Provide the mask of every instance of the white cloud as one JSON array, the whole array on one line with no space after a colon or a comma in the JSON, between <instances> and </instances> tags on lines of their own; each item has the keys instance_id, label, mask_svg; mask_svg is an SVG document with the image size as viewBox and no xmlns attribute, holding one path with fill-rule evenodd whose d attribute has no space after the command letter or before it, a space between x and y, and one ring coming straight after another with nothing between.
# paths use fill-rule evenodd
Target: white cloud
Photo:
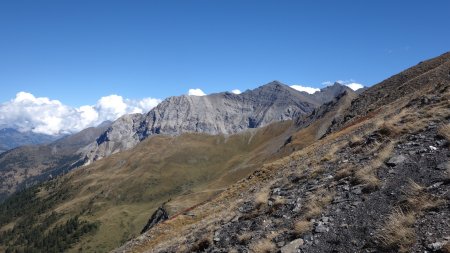
<instances>
[{"instance_id":1,"label":"white cloud","mask_svg":"<svg viewBox=\"0 0 450 253\"><path fill-rule=\"evenodd\" d=\"M188 94L190 96L204 96L207 94L205 93L200 89L198 88L196 89L189 89Z\"/></svg>"},{"instance_id":2,"label":"white cloud","mask_svg":"<svg viewBox=\"0 0 450 253\"><path fill-rule=\"evenodd\" d=\"M231 91L232 93L237 94L241 94L242 93L239 89L235 89Z\"/></svg>"},{"instance_id":3,"label":"white cloud","mask_svg":"<svg viewBox=\"0 0 450 253\"><path fill-rule=\"evenodd\" d=\"M312 94L316 92L316 91L320 91L320 89L311 87L307 87L299 85L294 85L290 86L290 87L299 91L308 92L306 93Z\"/></svg>"},{"instance_id":4,"label":"white cloud","mask_svg":"<svg viewBox=\"0 0 450 253\"><path fill-rule=\"evenodd\" d=\"M364 87L364 85L357 83L346 83L348 84L344 84L353 90L355 91Z\"/></svg>"},{"instance_id":5,"label":"white cloud","mask_svg":"<svg viewBox=\"0 0 450 253\"><path fill-rule=\"evenodd\" d=\"M16 128L20 131L32 131L37 133L41 133L55 135L65 133L71 133L76 132L91 126L95 126L106 120L114 120L123 115L129 113L145 113L158 104L161 100L152 98L146 98L139 100L125 99L121 96L115 95L106 96L99 99L95 105L85 105L78 108L74 108L63 104L57 100L52 100L46 97L35 97L32 93L20 92L11 101L0 104L0 126Z\"/></svg>"}]
</instances>

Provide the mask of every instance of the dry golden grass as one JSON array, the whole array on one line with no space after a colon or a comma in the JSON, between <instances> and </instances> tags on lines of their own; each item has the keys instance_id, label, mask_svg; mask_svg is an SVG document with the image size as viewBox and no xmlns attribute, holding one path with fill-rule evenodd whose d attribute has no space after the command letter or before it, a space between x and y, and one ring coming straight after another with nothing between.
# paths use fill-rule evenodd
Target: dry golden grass
<instances>
[{"instance_id":1,"label":"dry golden grass","mask_svg":"<svg viewBox=\"0 0 450 253\"><path fill-rule=\"evenodd\" d=\"M269 197L270 193L270 189L267 187L265 187L255 194L255 203L257 208L261 207L267 204L268 202Z\"/></svg>"},{"instance_id":2,"label":"dry golden grass","mask_svg":"<svg viewBox=\"0 0 450 253\"><path fill-rule=\"evenodd\" d=\"M410 180L407 190L408 200L407 198L408 209L415 211L419 215L421 211L431 210L436 208L444 204L445 204L445 200L437 198L425 192L425 187L418 184L412 180Z\"/></svg>"},{"instance_id":3,"label":"dry golden grass","mask_svg":"<svg viewBox=\"0 0 450 253\"><path fill-rule=\"evenodd\" d=\"M352 135L349 142L349 146L352 147L359 146L363 144L364 143L364 139L360 136L354 135Z\"/></svg>"},{"instance_id":4,"label":"dry golden grass","mask_svg":"<svg viewBox=\"0 0 450 253\"><path fill-rule=\"evenodd\" d=\"M415 180L409 179L408 188L409 192L414 193L414 194L422 192L424 189L425 188L414 181Z\"/></svg>"},{"instance_id":5,"label":"dry golden grass","mask_svg":"<svg viewBox=\"0 0 450 253\"><path fill-rule=\"evenodd\" d=\"M441 252L444 253L450 253L450 242L446 244L441 248Z\"/></svg>"},{"instance_id":6,"label":"dry golden grass","mask_svg":"<svg viewBox=\"0 0 450 253\"><path fill-rule=\"evenodd\" d=\"M381 182L378 178L376 174L376 168L372 167L370 165L360 170L358 170L355 174L355 179L357 183L362 184L363 184L365 189L370 191L376 189L380 186Z\"/></svg>"},{"instance_id":7,"label":"dry golden grass","mask_svg":"<svg viewBox=\"0 0 450 253\"><path fill-rule=\"evenodd\" d=\"M239 243L244 244L248 243L252 238L252 233L248 232L244 232L244 233L237 236L237 238L239 242Z\"/></svg>"},{"instance_id":8,"label":"dry golden grass","mask_svg":"<svg viewBox=\"0 0 450 253\"><path fill-rule=\"evenodd\" d=\"M400 209L396 209L388 218L383 227L378 231L378 237L383 243L386 248L395 248L400 252L407 252L410 247L415 241L416 236L413 226L417 217L421 215L423 211L433 209L445 203L444 201L436 198L425 192L425 188L411 179L406 190L407 197L408 195L406 208L408 212L404 212Z\"/></svg>"},{"instance_id":9,"label":"dry golden grass","mask_svg":"<svg viewBox=\"0 0 450 253\"><path fill-rule=\"evenodd\" d=\"M251 244L250 245L249 249L250 247L251 252L258 253L268 253L275 252L276 247L274 243L268 239L262 239Z\"/></svg>"},{"instance_id":10,"label":"dry golden grass","mask_svg":"<svg viewBox=\"0 0 450 253\"><path fill-rule=\"evenodd\" d=\"M363 184L365 190L370 191L377 189L380 186L381 182L378 178L376 174L377 171L383 164L391 155L394 148L395 143L391 141L386 144L381 146L377 153L377 157L373 159L370 163L360 170L356 171L354 181L355 179L356 183Z\"/></svg>"},{"instance_id":11,"label":"dry golden grass","mask_svg":"<svg viewBox=\"0 0 450 253\"><path fill-rule=\"evenodd\" d=\"M439 128L438 133L448 141L450 141L450 124L446 124L444 125L443 125Z\"/></svg>"},{"instance_id":12,"label":"dry golden grass","mask_svg":"<svg viewBox=\"0 0 450 253\"><path fill-rule=\"evenodd\" d=\"M354 170L355 170L354 166L350 164L347 164L343 166L336 172L334 179L335 177L335 180L340 180L340 179L348 177L354 174Z\"/></svg>"},{"instance_id":13,"label":"dry golden grass","mask_svg":"<svg viewBox=\"0 0 450 253\"><path fill-rule=\"evenodd\" d=\"M305 201L305 209L304 218L308 220L309 220L320 215L322 212L325 206L329 204L333 199L334 193L327 190L321 189L317 191L312 195Z\"/></svg>"},{"instance_id":14,"label":"dry golden grass","mask_svg":"<svg viewBox=\"0 0 450 253\"><path fill-rule=\"evenodd\" d=\"M308 178L313 179L311 178L315 178L319 176L325 172L325 169L321 166L315 166L311 171L308 176Z\"/></svg>"},{"instance_id":15,"label":"dry golden grass","mask_svg":"<svg viewBox=\"0 0 450 253\"><path fill-rule=\"evenodd\" d=\"M398 249L399 252L408 252L408 248L415 242L415 234L413 226L416 220L414 213L405 213L399 209L397 209L388 217L383 227L379 230L378 237L382 242L385 247L389 248Z\"/></svg>"},{"instance_id":16,"label":"dry golden grass","mask_svg":"<svg viewBox=\"0 0 450 253\"><path fill-rule=\"evenodd\" d=\"M276 196L273 204L275 206L273 207L278 207L286 204L287 202L287 201L284 197L280 196Z\"/></svg>"},{"instance_id":17,"label":"dry golden grass","mask_svg":"<svg viewBox=\"0 0 450 253\"><path fill-rule=\"evenodd\" d=\"M312 226L312 223L309 221L303 220L299 220L294 223L294 232L296 236L300 236L311 230Z\"/></svg>"}]
</instances>

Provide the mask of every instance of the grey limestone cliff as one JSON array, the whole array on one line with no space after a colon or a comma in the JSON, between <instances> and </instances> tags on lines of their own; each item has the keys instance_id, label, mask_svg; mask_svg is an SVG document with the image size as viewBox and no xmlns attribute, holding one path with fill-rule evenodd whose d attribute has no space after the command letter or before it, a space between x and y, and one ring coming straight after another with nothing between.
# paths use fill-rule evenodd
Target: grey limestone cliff
<instances>
[{"instance_id":1,"label":"grey limestone cliff","mask_svg":"<svg viewBox=\"0 0 450 253\"><path fill-rule=\"evenodd\" d=\"M125 115L113 123L107 131L100 136L97 140L85 149L85 162L89 163L115 153L132 148L138 143L149 136L157 134L177 135L183 133L232 134L240 132L250 128L256 128L264 126L276 121L290 120L304 114L308 114L323 103L332 100L336 92L319 93L311 95L304 92L300 92L278 82L274 81L253 90L248 90L239 95L227 92L213 94L206 96L190 96L186 95L168 98L144 115L140 114Z\"/></svg>"}]
</instances>

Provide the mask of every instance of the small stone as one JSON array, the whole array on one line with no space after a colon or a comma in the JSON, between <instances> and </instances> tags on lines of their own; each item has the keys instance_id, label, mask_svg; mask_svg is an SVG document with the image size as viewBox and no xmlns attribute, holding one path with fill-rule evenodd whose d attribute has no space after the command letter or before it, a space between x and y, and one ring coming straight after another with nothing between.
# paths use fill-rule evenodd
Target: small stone
<instances>
[{"instance_id":1,"label":"small stone","mask_svg":"<svg viewBox=\"0 0 450 253\"><path fill-rule=\"evenodd\" d=\"M362 194L362 188L360 187L354 187L352 191L352 193L357 194L357 195Z\"/></svg>"},{"instance_id":2,"label":"small stone","mask_svg":"<svg viewBox=\"0 0 450 253\"><path fill-rule=\"evenodd\" d=\"M283 247L281 249L281 253L295 253L297 252L299 247L303 245L304 245L304 240L300 238L301 239L297 239L293 241L292 241Z\"/></svg>"},{"instance_id":3,"label":"small stone","mask_svg":"<svg viewBox=\"0 0 450 253\"><path fill-rule=\"evenodd\" d=\"M444 244L444 242L434 242L436 243L432 243L428 245L427 244L427 248L434 251L440 250Z\"/></svg>"},{"instance_id":4,"label":"small stone","mask_svg":"<svg viewBox=\"0 0 450 253\"><path fill-rule=\"evenodd\" d=\"M441 181L441 182L434 183L434 184L428 187L428 189L433 189L437 188L443 184L444 182Z\"/></svg>"},{"instance_id":5,"label":"small stone","mask_svg":"<svg viewBox=\"0 0 450 253\"><path fill-rule=\"evenodd\" d=\"M441 170L448 170L446 169L450 168L450 166L449 162L445 162L440 164L436 167L436 169Z\"/></svg>"},{"instance_id":6,"label":"small stone","mask_svg":"<svg viewBox=\"0 0 450 253\"><path fill-rule=\"evenodd\" d=\"M315 231L317 233L323 233L328 232L328 228L322 224L320 222L315 228L314 232Z\"/></svg>"},{"instance_id":7,"label":"small stone","mask_svg":"<svg viewBox=\"0 0 450 253\"><path fill-rule=\"evenodd\" d=\"M340 225L340 227L348 229L347 228L350 226L348 224L344 223Z\"/></svg>"},{"instance_id":8,"label":"small stone","mask_svg":"<svg viewBox=\"0 0 450 253\"><path fill-rule=\"evenodd\" d=\"M430 150L435 151L437 150L437 148L433 146L429 146Z\"/></svg>"},{"instance_id":9,"label":"small stone","mask_svg":"<svg viewBox=\"0 0 450 253\"><path fill-rule=\"evenodd\" d=\"M392 167L405 162L408 159L403 155L399 155L395 156L389 159L390 160L386 163L387 165Z\"/></svg>"},{"instance_id":10,"label":"small stone","mask_svg":"<svg viewBox=\"0 0 450 253\"><path fill-rule=\"evenodd\" d=\"M355 201L354 203L353 201L351 205L355 207L361 204L363 202L359 201Z\"/></svg>"},{"instance_id":11,"label":"small stone","mask_svg":"<svg viewBox=\"0 0 450 253\"><path fill-rule=\"evenodd\" d=\"M313 238L312 234L307 234L302 238L306 241L312 241L313 239Z\"/></svg>"},{"instance_id":12,"label":"small stone","mask_svg":"<svg viewBox=\"0 0 450 253\"><path fill-rule=\"evenodd\" d=\"M283 241L277 243L277 247L281 248L281 247L285 246L285 242Z\"/></svg>"},{"instance_id":13,"label":"small stone","mask_svg":"<svg viewBox=\"0 0 450 253\"><path fill-rule=\"evenodd\" d=\"M349 191L350 189L349 185L344 185L343 188L344 191Z\"/></svg>"}]
</instances>

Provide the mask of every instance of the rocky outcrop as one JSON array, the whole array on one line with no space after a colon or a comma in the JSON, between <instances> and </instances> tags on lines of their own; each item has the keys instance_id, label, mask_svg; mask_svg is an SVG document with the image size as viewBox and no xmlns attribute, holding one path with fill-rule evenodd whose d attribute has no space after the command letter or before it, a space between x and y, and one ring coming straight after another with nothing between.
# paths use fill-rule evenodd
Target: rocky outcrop
<instances>
[{"instance_id":1,"label":"rocky outcrop","mask_svg":"<svg viewBox=\"0 0 450 253\"><path fill-rule=\"evenodd\" d=\"M214 94L206 96L185 96L171 97L165 100L145 115L138 114L126 115L114 122L111 127L86 149L85 163L89 163L118 152L132 148L138 143L149 136L156 134L176 135L189 132L212 134L234 134L248 129L261 127L276 121L290 120L302 115L308 114L323 103L333 100L336 95L348 89L342 85L336 84L312 95L297 91L279 82L275 81L253 90L248 90L239 95L227 92Z\"/></svg>"},{"instance_id":2,"label":"rocky outcrop","mask_svg":"<svg viewBox=\"0 0 450 253\"><path fill-rule=\"evenodd\" d=\"M142 229L141 234L145 233L157 224L166 220L169 218L169 214L168 213L164 208L163 206L161 207L160 207L153 213L151 217L148 221L144 228Z\"/></svg>"},{"instance_id":3,"label":"rocky outcrop","mask_svg":"<svg viewBox=\"0 0 450 253\"><path fill-rule=\"evenodd\" d=\"M321 89L321 90L310 95L313 99L321 104L323 104L328 103L332 101L343 93L346 92L353 93L354 91L348 87L337 82L334 83L334 84Z\"/></svg>"}]
</instances>

